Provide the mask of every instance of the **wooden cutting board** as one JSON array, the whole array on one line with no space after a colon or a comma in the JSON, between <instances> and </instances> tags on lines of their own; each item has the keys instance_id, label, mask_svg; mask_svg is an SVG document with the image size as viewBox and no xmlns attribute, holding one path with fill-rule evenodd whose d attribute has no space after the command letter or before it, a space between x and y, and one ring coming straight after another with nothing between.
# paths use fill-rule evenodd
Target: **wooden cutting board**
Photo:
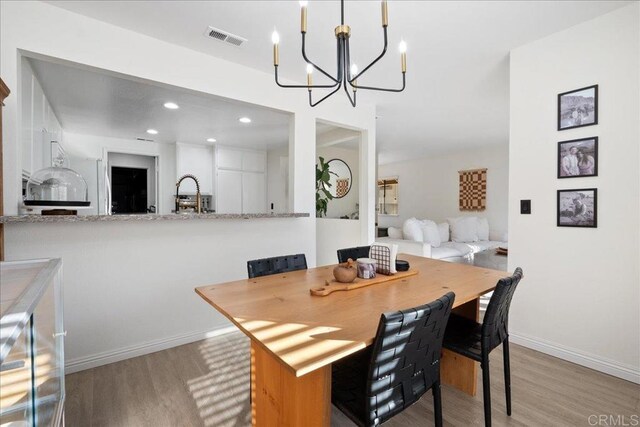
<instances>
[{"instance_id":1,"label":"wooden cutting board","mask_svg":"<svg viewBox=\"0 0 640 427\"><path fill-rule=\"evenodd\" d=\"M393 281L419 274L417 269L411 269L404 272L398 272L393 275L387 275L377 274L375 278L371 279L366 279L356 278L352 283L342 283L334 280L330 281L327 280L324 286L310 289L311 296L326 296L337 291L348 291L376 284Z\"/></svg>"}]
</instances>

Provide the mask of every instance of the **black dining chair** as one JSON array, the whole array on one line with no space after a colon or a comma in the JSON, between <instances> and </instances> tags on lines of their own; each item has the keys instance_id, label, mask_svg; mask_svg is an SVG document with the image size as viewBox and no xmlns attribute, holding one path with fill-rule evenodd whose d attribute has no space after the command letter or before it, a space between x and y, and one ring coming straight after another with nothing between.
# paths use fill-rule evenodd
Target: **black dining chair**
<instances>
[{"instance_id":1,"label":"black dining chair","mask_svg":"<svg viewBox=\"0 0 640 427\"><path fill-rule=\"evenodd\" d=\"M440 368L439 364L444 333L455 297L454 293L450 292L428 304L405 310L381 314L376 336L372 345L361 351L333 363L332 368L332 403L359 426L376 426L388 420L419 400L424 393L431 389L433 394L435 426L442 426L442 417L440 383Z\"/></svg>"},{"instance_id":2,"label":"black dining chair","mask_svg":"<svg viewBox=\"0 0 640 427\"><path fill-rule=\"evenodd\" d=\"M247 261L248 277L253 278L275 274L307 269L306 255L302 254L298 254L294 255L288 255Z\"/></svg>"},{"instance_id":3,"label":"black dining chair","mask_svg":"<svg viewBox=\"0 0 640 427\"><path fill-rule=\"evenodd\" d=\"M511 395L508 329L508 320L509 310L512 298L518 284L523 276L522 268L517 268L513 275L499 280L487 307L482 324L477 323L476 321L452 314L447 327L443 346L449 350L476 361L480 362L482 370L485 427L491 426L490 379L489 372L489 353L501 344L503 348L506 404L507 415L511 416Z\"/></svg>"},{"instance_id":4,"label":"black dining chair","mask_svg":"<svg viewBox=\"0 0 640 427\"><path fill-rule=\"evenodd\" d=\"M356 247L341 249L337 250L338 263L345 263L350 258L355 261L359 258L369 258L370 246L359 246L361 247Z\"/></svg>"}]
</instances>

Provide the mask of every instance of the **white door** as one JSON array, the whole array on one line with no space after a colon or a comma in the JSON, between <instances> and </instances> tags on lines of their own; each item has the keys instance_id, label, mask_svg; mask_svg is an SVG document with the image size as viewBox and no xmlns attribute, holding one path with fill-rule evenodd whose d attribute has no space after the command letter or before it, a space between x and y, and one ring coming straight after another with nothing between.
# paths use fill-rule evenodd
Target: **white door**
<instances>
[{"instance_id":1,"label":"white door","mask_svg":"<svg viewBox=\"0 0 640 427\"><path fill-rule=\"evenodd\" d=\"M266 213L266 189L265 173L246 172L242 172L242 213Z\"/></svg>"},{"instance_id":2,"label":"white door","mask_svg":"<svg viewBox=\"0 0 640 427\"><path fill-rule=\"evenodd\" d=\"M217 174L216 209L216 213L238 213L242 212L242 172L238 171L219 170Z\"/></svg>"}]
</instances>

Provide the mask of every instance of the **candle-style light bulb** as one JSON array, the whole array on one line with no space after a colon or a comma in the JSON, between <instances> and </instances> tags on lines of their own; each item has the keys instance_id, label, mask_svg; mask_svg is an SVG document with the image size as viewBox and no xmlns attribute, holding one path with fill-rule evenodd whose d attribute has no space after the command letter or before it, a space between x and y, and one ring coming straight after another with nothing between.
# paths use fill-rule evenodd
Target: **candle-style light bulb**
<instances>
[{"instance_id":1,"label":"candle-style light bulb","mask_svg":"<svg viewBox=\"0 0 640 427\"><path fill-rule=\"evenodd\" d=\"M313 83L312 80L313 67L312 65L308 63L306 67L307 77L307 84L310 90Z\"/></svg>"},{"instance_id":2,"label":"candle-style light bulb","mask_svg":"<svg viewBox=\"0 0 640 427\"><path fill-rule=\"evenodd\" d=\"M350 68L351 79L355 79L351 82L353 91L356 92L357 81L355 78L358 72L358 68L356 64L352 64Z\"/></svg>"},{"instance_id":3,"label":"candle-style light bulb","mask_svg":"<svg viewBox=\"0 0 640 427\"><path fill-rule=\"evenodd\" d=\"M387 28L388 24L388 7L387 0L383 0L381 1L382 15L382 26Z\"/></svg>"},{"instance_id":4,"label":"candle-style light bulb","mask_svg":"<svg viewBox=\"0 0 640 427\"><path fill-rule=\"evenodd\" d=\"M272 34L273 50L273 60L274 66L278 66L279 62L279 35L275 29L274 30Z\"/></svg>"},{"instance_id":5,"label":"candle-style light bulb","mask_svg":"<svg viewBox=\"0 0 640 427\"><path fill-rule=\"evenodd\" d=\"M399 50L401 54L401 62L402 72L405 73L406 71L406 56L407 46L406 41L402 40L399 45Z\"/></svg>"},{"instance_id":6,"label":"candle-style light bulb","mask_svg":"<svg viewBox=\"0 0 640 427\"><path fill-rule=\"evenodd\" d=\"M307 11L308 1L300 1L301 11L301 33L306 33L307 31Z\"/></svg>"}]
</instances>

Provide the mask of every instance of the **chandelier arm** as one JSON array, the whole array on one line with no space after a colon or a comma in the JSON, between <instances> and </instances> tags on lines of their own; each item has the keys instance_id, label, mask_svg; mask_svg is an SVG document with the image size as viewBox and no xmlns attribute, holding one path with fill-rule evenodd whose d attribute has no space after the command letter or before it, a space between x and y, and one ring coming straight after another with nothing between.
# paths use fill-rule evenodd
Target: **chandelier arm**
<instances>
[{"instance_id":1,"label":"chandelier arm","mask_svg":"<svg viewBox=\"0 0 640 427\"><path fill-rule=\"evenodd\" d=\"M347 85L347 83L346 78L343 83L344 90L352 106L355 107L356 105L356 94L357 94L354 90L353 94L353 98L351 98Z\"/></svg>"},{"instance_id":2,"label":"chandelier arm","mask_svg":"<svg viewBox=\"0 0 640 427\"><path fill-rule=\"evenodd\" d=\"M312 61L308 59L306 52L306 33L302 33L302 55L304 60L330 79L336 83L339 83L339 80L335 78L321 68L313 62Z\"/></svg>"},{"instance_id":3,"label":"chandelier arm","mask_svg":"<svg viewBox=\"0 0 640 427\"><path fill-rule=\"evenodd\" d=\"M406 74L404 71L402 74L402 87L398 89L392 88L383 88L366 86L352 85L351 86L356 89L371 90L376 91L393 92L397 92L395 93L401 92L405 89L406 85Z\"/></svg>"},{"instance_id":4,"label":"chandelier arm","mask_svg":"<svg viewBox=\"0 0 640 427\"><path fill-rule=\"evenodd\" d=\"M381 53L378 57L355 76L350 76L350 70L349 73L350 78L349 81L350 84L361 76L380 60L384 57L387 51L388 47L388 42L387 27L383 27L384 41L383 49ZM349 67L351 63L350 60L350 53L349 42L347 39L346 44L347 55Z\"/></svg>"},{"instance_id":5,"label":"chandelier arm","mask_svg":"<svg viewBox=\"0 0 640 427\"><path fill-rule=\"evenodd\" d=\"M313 89L317 88L321 89L328 88L335 88L335 87L340 85L340 82L330 85L310 85L312 86L306 85L289 85L280 83L278 79L278 67L276 64L275 69L275 80L278 86L284 88L304 88L309 89L309 88Z\"/></svg>"},{"instance_id":6,"label":"chandelier arm","mask_svg":"<svg viewBox=\"0 0 640 427\"><path fill-rule=\"evenodd\" d=\"M318 101L314 103L312 101L312 94L310 90L309 92L309 103L311 107L315 107L329 97L334 94L339 90L340 90L341 84L338 84L336 88L322 98Z\"/></svg>"}]
</instances>

